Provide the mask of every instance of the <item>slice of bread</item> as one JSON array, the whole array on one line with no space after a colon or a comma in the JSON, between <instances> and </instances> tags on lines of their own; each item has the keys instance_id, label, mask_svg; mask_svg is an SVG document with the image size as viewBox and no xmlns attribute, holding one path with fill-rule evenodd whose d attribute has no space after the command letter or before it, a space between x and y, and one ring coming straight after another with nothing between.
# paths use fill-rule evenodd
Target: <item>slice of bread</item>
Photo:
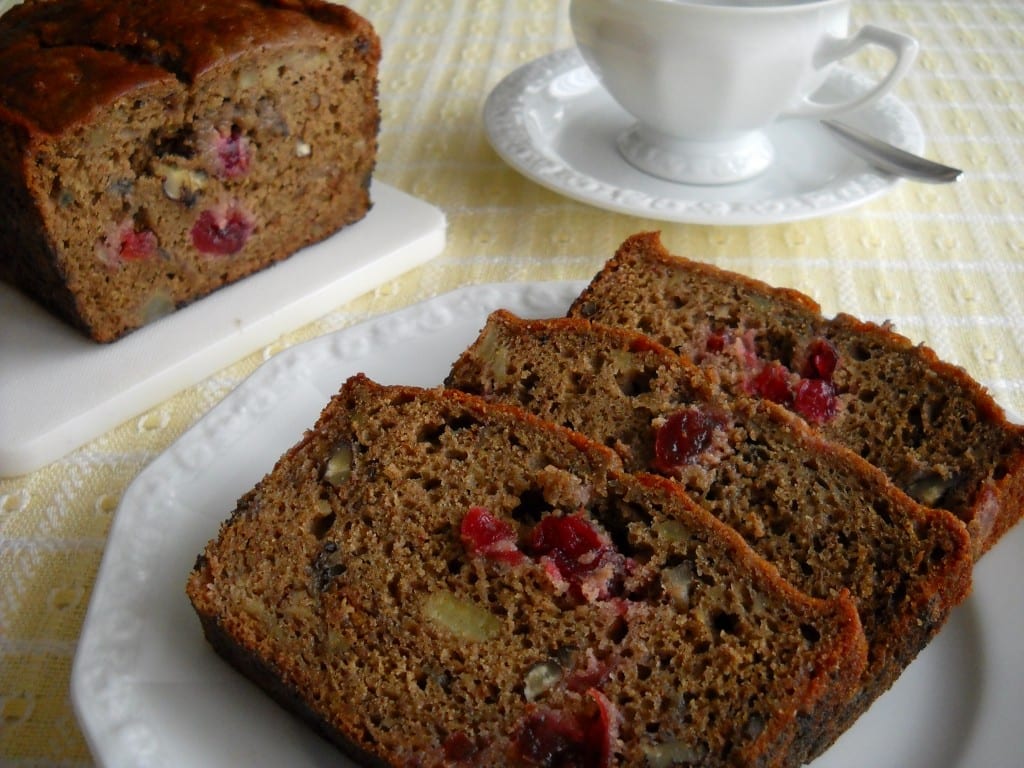
<instances>
[{"instance_id":1,"label":"slice of bread","mask_svg":"<svg viewBox=\"0 0 1024 768\"><path fill-rule=\"evenodd\" d=\"M880 468L903 490L923 504L951 511L969 527L976 558L982 556L1024 513L1024 428L1010 423L989 394L962 369L939 360L932 350L895 333L890 326L863 322L845 314L824 318L817 303L796 291L778 288L708 265L669 255L656 233L642 233L629 238L572 305L569 314L605 324L638 330L716 372L723 383L736 391L760 395L784 404L804 416L822 436L846 446Z\"/></svg>"},{"instance_id":2,"label":"slice of bread","mask_svg":"<svg viewBox=\"0 0 1024 768\"><path fill-rule=\"evenodd\" d=\"M346 383L299 443L241 501L196 563L186 588L211 644L233 664L367 765L799 766L856 684L865 665L865 644L855 608L845 593L824 601L799 593L735 534L662 477L625 474L614 453L578 435L514 409L451 390L380 386L359 375Z\"/></svg>"},{"instance_id":3,"label":"slice of bread","mask_svg":"<svg viewBox=\"0 0 1024 768\"><path fill-rule=\"evenodd\" d=\"M496 401L515 404L558 424L571 427L616 450L630 471L657 471L678 481L692 498L739 533L797 587L816 597L830 597L849 588L857 604L868 643L869 661L857 693L821 743L853 722L876 697L886 690L944 623L951 609L967 595L973 562L969 538L963 524L946 511L922 507L893 486L879 470L849 451L816 435L802 420L771 402L730 395L715 386L712 375L644 336L574 318L526 321L499 309L453 367L446 384Z\"/></svg>"}]
</instances>

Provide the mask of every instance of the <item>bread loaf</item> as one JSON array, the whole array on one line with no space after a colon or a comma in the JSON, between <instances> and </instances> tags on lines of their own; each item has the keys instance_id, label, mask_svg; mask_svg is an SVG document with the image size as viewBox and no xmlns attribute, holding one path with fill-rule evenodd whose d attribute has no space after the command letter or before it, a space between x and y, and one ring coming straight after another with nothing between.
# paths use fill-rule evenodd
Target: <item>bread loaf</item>
<instances>
[{"instance_id":1,"label":"bread loaf","mask_svg":"<svg viewBox=\"0 0 1024 768\"><path fill-rule=\"evenodd\" d=\"M369 186L376 156L379 113L377 98L378 39L370 23L348 9L319 0L241 0L226 2L131 0L29 0L0 17L0 219L0 276L94 339L108 341L288 256L362 218L370 208Z\"/></svg>"}]
</instances>

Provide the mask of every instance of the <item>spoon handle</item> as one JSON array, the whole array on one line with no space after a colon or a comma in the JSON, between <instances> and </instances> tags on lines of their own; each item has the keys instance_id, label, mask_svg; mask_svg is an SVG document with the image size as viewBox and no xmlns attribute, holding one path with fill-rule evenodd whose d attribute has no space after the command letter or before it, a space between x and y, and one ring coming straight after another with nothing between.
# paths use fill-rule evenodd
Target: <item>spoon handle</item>
<instances>
[{"instance_id":1,"label":"spoon handle","mask_svg":"<svg viewBox=\"0 0 1024 768\"><path fill-rule=\"evenodd\" d=\"M900 176L928 183L946 183L958 181L963 175L962 170L941 164L907 152L848 125L831 120L822 120L822 124L841 140L846 146L880 170Z\"/></svg>"}]
</instances>

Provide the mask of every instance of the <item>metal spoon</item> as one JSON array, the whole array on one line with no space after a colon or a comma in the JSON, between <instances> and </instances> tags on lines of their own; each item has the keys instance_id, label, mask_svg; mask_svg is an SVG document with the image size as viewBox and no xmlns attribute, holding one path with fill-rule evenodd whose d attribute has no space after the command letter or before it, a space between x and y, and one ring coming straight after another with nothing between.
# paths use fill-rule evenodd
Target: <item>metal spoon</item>
<instances>
[{"instance_id":1,"label":"metal spoon","mask_svg":"<svg viewBox=\"0 0 1024 768\"><path fill-rule=\"evenodd\" d=\"M928 183L946 183L958 181L963 175L962 170L947 166L907 152L848 125L831 120L822 120L822 124L841 140L848 148L868 161L872 166L889 173Z\"/></svg>"}]
</instances>

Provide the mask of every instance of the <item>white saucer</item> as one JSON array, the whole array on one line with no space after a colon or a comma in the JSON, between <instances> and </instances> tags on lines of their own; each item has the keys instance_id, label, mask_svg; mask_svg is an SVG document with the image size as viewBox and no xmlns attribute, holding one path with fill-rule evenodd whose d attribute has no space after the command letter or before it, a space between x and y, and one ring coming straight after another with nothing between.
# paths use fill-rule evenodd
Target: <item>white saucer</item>
<instances>
[{"instance_id":1,"label":"white saucer","mask_svg":"<svg viewBox=\"0 0 1024 768\"><path fill-rule=\"evenodd\" d=\"M667 221L712 224L764 224L815 217L858 205L889 190L899 179L871 168L866 162L848 152L815 121L803 119L782 120L766 131L776 148L777 162L758 178L732 185L704 186L677 184L647 175L628 164L616 149L616 137L634 121L604 90L574 48L537 59L511 73L489 94L484 111L485 128L492 146L506 162L532 180L559 193L605 209ZM915 114L898 98L889 95L842 120L908 151L920 154L924 147L924 135ZM815 99L825 101L848 97L869 87L868 80L847 70L837 69Z\"/></svg>"}]
</instances>

